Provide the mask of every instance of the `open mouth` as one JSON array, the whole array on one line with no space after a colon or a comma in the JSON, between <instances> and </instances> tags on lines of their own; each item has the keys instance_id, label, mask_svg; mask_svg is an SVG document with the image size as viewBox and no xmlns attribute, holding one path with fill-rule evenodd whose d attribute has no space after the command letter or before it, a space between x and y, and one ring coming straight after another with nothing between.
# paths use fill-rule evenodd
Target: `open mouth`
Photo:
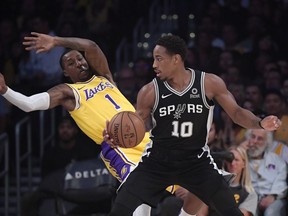
<instances>
[{"instance_id":1,"label":"open mouth","mask_svg":"<svg viewBox=\"0 0 288 216\"><path fill-rule=\"evenodd\" d=\"M81 68L81 72L80 70L81 73L87 71L88 68L82 65Z\"/></svg>"}]
</instances>

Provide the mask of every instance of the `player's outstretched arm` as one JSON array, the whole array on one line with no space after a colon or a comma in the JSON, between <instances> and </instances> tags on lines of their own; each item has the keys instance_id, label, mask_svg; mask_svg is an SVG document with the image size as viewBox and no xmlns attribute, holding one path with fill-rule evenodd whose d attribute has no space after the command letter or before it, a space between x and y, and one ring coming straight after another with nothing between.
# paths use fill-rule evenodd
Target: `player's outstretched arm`
<instances>
[{"instance_id":1,"label":"player's outstretched arm","mask_svg":"<svg viewBox=\"0 0 288 216\"><path fill-rule=\"evenodd\" d=\"M31 36L26 36L23 43L26 47L25 49L29 51L34 50L38 53L45 52L50 50L55 47L60 46L80 51L85 53L85 56L90 66L99 74L105 77L114 84L113 77L111 72L109 68L108 62L106 57L99 46L94 42L88 39L72 37L64 37L52 36L35 32L31 32Z\"/></svg>"},{"instance_id":2,"label":"player's outstretched arm","mask_svg":"<svg viewBox=\"0 0 288 216\"><path fill-rule=\"evenodd\" d=\"M59 105L63 105L67 110L73 110L75 106L75 101L72 90L65 84L61 84L54 87L45 92L40 93L29 96L24 95L9 88L6 84L4 76L0 72L0 94L12 104L16 106L23 111L28 112L39 110L45 110L53 108Z\"/></svg>"},{"instance_id":3,"label":"player's outstretched arm","mask_svg":"<svg viewBox=\"0 0 288 216\"><path fill-rule=\"evenodd\" d=\"M216 100L234 122L239 125L245 128L253 128L260 129L260 128L271 131L278 129L281 125L281 121L275 116L268 116L261 120L260 118L256 116L250 111L239 106L236 101L232 94L228 90L223 80L219 77L213 74L206 74L205 83L205 87L208 98L212 99L212 98Z\"/></svg>"}]
</instances>

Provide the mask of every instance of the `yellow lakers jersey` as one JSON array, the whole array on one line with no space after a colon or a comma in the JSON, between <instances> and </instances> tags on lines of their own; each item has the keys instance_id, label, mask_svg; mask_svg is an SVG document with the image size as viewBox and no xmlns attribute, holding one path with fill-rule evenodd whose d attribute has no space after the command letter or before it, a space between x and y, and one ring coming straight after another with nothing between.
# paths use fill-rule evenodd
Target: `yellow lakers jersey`
<instances>
[{"instance_id":1,"label":"yellow lakers jersey","mask_svg":"<svg viewBox=\"0 0 288 216\"><path fill-rule=\"evenodd\" d=\"M103 141L103 131L106 126L106 121L111 120L114 115L119 112L124 111L135 111L134 107L115 86L111 83L104 77L93 76L91 79L85 82L80 82L73 84L66 84L71 87L74 93L76 101L76 106L74 110L69 113L73 118L79 127L84 133L98 144L101 144ZM149 135L147 132L142 142L138 145L136 147L127 149L118 147L118 149L125 159L134 163L138 163L146 145L149 141Z\"/></svg>"}]
</instances>

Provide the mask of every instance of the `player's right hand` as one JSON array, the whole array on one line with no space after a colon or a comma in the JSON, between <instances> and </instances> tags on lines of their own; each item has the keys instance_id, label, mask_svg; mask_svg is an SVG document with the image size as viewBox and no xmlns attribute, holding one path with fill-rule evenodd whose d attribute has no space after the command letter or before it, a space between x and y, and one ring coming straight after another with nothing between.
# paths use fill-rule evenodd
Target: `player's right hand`
<instances>
[{"instance_id":1,"label":"player's right hand","mask_svg":"<svg viewBox=\"0 0 288 216\"><path fill-rule=\"evenodd\" d=\"M5 79L2 73L0 73L0 94L2 94L6 93L7 89L7 85L6 84Z\"/></svg>"},{"instance_id":2,"label":"player's right hand","mask_svg":"<svg viewBox=\"0 0 288 216\"><path fill-rule=\"evenodd\" d=\"M31 35L33 36L25 36L24 39L23 45L26 45L25 50L29 51L34 50L38 53L45 52L51 50L54 46L54 37L46 34L43 34L35 32L31 32Z\"/></svg>"},{"instance_id":3,"label":"player's right hand","mask_svg":"<svg viewBox=\"0 0 288 216\"><path fill-rule=\"evenodd\" d=\"M113 139L109 136L108 132L108 128L109 122L107 119L106 124L106 126L104 130L103 131L103 140L113 148L117 147L117 145L113 144Z\"/></svg>"}]
</instances>

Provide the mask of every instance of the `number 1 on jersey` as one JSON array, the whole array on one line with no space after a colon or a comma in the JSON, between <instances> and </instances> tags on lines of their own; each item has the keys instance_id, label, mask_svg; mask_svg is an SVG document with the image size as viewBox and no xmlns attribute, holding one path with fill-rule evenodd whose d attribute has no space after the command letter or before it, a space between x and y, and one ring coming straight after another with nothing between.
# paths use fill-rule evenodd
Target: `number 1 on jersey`
<instances>
[{"instance_id":1,"label":"number 1 on jersey","mask_svg":"<svg viewBox=\"0 0 288 216\"><path fill-rule=\"evenodd\" d=\"M109 94L106 94L105 97L107 99L113 104L116 110L119 110L121 107L111 98Z\"/></svg>"}]
</instances>

